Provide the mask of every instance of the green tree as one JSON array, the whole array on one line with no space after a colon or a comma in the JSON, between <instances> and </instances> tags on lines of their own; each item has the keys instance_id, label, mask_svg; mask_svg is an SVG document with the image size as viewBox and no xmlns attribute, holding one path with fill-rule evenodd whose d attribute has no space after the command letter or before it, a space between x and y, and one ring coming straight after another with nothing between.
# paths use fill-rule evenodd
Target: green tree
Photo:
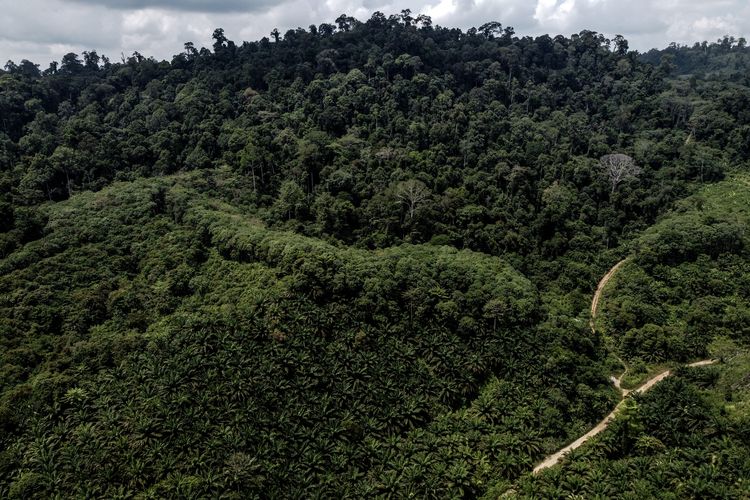
<instances>
[{"instance_id":1,"label":"green tree","mask_svg":"<svg viewBox=\"0 0 750 500\"><path fill-rule=\"evenodd\" d=\"M287 180L282 183L279 189L279 193L273 206L273 210L277 218L287 220L298 217L307 206L307 198L301 187L295 182L291 180Z\"/></svg>"}]
</instances>

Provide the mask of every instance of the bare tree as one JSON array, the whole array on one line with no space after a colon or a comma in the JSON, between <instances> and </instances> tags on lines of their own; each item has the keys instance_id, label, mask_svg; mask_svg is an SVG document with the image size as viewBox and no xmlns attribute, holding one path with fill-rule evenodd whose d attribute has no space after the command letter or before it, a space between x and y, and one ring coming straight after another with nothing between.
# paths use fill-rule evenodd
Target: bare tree
<instances>
[{"instance_id":1,"label":"bare tree","mask_svg":"<svg viewBox=\"0 0 750 500\"><path fill-rule=\"evenodd\" d=\"M641 168L636 165L632 157L620 153L603 155L600 159L599 165L606 171L611 185L611 193L614 193L620 183L626 180L636 178L641 172Z\"/></svg>"},{"instance_id":2,"label":"bare tree","mask_svg":"<svg viewBox=\"0 0 750 500\"><path fill-rule=\"evenodd\" d=\"M428 198L430 194L430 191L424 183L418 180L413 179L401 182L396 187L396 198L407 207L409 220L413 219L414 215L420 204Z\"/></svg>"}]
</instances>

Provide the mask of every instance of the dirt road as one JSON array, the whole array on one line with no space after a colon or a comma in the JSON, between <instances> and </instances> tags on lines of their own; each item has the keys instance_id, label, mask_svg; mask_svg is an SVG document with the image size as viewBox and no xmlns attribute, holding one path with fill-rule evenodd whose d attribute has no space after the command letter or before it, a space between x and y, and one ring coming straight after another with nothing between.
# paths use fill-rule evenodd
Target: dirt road
<instances>
[{"instance_id":1,"label":"dirt road","mask_svg":"<svg viewBox=\"0 0 750 500\"><path fill-rule=\"evenodd\" d=\"M581 446L587 441L601 432L605 430L621 410L625 402L625 398L616 406L614 410L592 429L572 443L546 458L533 469L533 473L537 473L542 470L556 465L567 453ZM666 370L650 379L639 387L629 392L631 393L643 393L652 388L652 387L672 374L671 370ZM704 366L716 363L718 360L702 360L686 365L689 367L695 367Z\"/></svg>"},{"instance_id":2,"label":"dirt road","mask_svg":"<svg viewBox=\"0 0 750 500\"><path fill-rule=\"evenodd\" d=\"M591 314L590 327L595 334L595 327L594 322L598 309L599 302L604 289L610 280L618 270L629 258L625 258L613 266L604 276L600 281L593 297L591 305Z\"/></svg>"},{"instance_id":3,"label":"dirt road","mask_svg":"<svg viewBox=\"0 0 750 500\"><path fill-rule=\"evenodd\" d=\"M613 383L620 391L623 398L613 411L588 432L570 444L546 458L533 469L533 474L555 465L569 452L581 446L588 440L605 430L623 408L626 396L633 393L644 393L673 373L670 369L656 375L637 388L631 391L621 388L620 384L623 374L619 378L611 377ZM594 295L591 306L591 330L595 333L594 321L598 308L600 297L607 283L627 259L623 259L614 266L601 280ZM690 367L695 367L708 365L718 362L715 360L702 360L686 365Z\"/></svg>"}]
</instances>

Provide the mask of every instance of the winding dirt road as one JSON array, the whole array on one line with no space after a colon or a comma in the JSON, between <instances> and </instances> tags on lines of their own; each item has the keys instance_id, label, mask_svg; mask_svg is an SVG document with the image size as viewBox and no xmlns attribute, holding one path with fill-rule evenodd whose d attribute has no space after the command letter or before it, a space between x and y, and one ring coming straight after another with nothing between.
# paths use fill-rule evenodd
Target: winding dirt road
<instances>
[{"instance_id":1,"label":"winding dirt road","mask_svg":"<svg viewBox=\"0 0 750 500\"><path fill-rule=\"evenodd\" d=\"M629 258L630 257L626 257L613 266L602 278L598 285L592 300L590 313L591 317L590 322L590 327L593 334L596 334L595 320L598 310L600 299L606 286L614 275ZM621 387L621 382L627 371L627 366L623 360L615 353L615 356L625 369L620 375L619 377L611 376L610 378L613 384L620 392L623 398L629 394L630 390Z\"/></svg>"},{"instance_id":2,"label":"winding dirt road","mask_svg":"<svg viewBox=\"0 0 750 500\"><path fill-rule=\"evenodd\" d=\"M533 474L545 469L554 466L570 451L579 447L591 438L603 431L604 431L622 409L626 400L624 397L613 411L592 429L572 443L546 458L533 469ZM642 385L632 391L628 391L629 394L636 393L643 393L652 388L652 387L672 374L672 370L666 370L650 379ZM718 360L703 360L686 365L689 367L696 367L714 364Z\"/></svg>"},{"instance_id":3,"label":"winding dirt road","mask_svg":"<svg viewBox=\"0 0 750 500\"><path fill-rule=\"evenodd\" d=\"M610 280L619 269L628 259L627 257L616 264L603 276L598 285L592 300L591 307L591 315L590 326L593 333L596 333L594 322L598 309L599 302L604 289Z\"/></svg>"},{"instance_id":4,"label":"winding dirt road","mask_svg":"<svg viewBox=\"0 0 750 500\"><path fill-rule=\"evenodd\" d=\"M606 429L622 409L628 395L634 393L644 393L673 373L670 369L656 375L637 388L631 391L621 388L620 383L624 373L619 378L611 377L613 384L621 391L622 399L611 413L588 432L570 444L546 458L532 469L534 474L540 471L555 465L569 452L581 446L590 439ZM598 308L599 300L604 289L610 279L628 259L624 259L616 264L601 280L593 297L591 308L591 330L595 333L594 321ZM686 365L690 367L695 367L713 364L718 360L703 360Z\"/></svg>"}]
</instances>

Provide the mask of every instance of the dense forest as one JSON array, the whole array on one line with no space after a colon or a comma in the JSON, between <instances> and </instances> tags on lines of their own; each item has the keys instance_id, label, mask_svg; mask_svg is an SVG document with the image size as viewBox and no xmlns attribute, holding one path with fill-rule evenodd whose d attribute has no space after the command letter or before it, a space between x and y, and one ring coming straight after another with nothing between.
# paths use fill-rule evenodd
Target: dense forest
<instances>
[{"instance_id":1,"label":"dense forest","mask_svg":"<svg viewBox=\"0 0 750 500\"><path fill-rule=\"evenodd\" d=\"M612 495L742 496L748 494L747 380L743 377L750 331L748 242L750 131L749 50L741 38L637 54L624 39L586 31L570 37L522 36L494 21L466 31L434 26L429 17L405 11L389 18L378 12L365 22L343 15L333 22L238 44L216 28L211 49L188 44L168 62L136 54L115 62L92 51L70 55L42 70L31 61L7 62L0 78L0 497L438 497ZM587 431L620 400L608 377L626 368L634 385L656 369L709 356L723 359L711 368L685 369L647 394L633 396L627 413L593 443L548 472L531 476L532 464ZM629 258L603 297L597 332L589 328L589 304L598 280L615 262ZM692 480L676 490L666 477ZM720 456L704 470L706 452ZM693 413L671 416L681 404ZM663 470L664 457L680 466Z\"/></svg>"}]
</instances>

